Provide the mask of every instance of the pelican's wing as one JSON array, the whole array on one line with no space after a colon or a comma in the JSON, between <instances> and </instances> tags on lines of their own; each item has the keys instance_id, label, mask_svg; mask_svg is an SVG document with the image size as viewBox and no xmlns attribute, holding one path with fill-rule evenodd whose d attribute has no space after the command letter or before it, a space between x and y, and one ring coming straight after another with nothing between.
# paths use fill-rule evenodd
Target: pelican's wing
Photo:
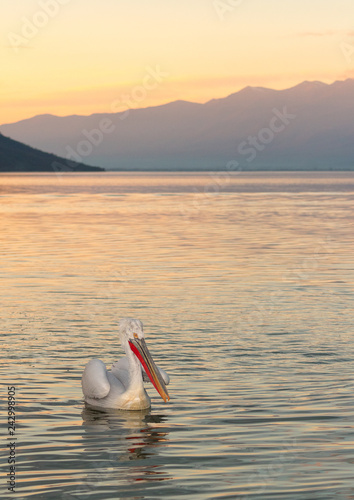
<instances>
[{"instance_id":1,"label":"pelican's wing","mask_svg":"<svg viewBox=\"0 0 354 500\"><path fill-rule=\"evenodd\" d=\"M129 363L127 357L122 357L116 362L112 364L111 370L112 374L122 383L125 389L127 389L129 385L131 376L130 374Z\"/></svg>"},{"instance_id":2,"label":"pelican's wing","mask_svg":"<svg viewBox=\"0 0 354 500\"><path fill-rule=\"evenodd\" d=\"M158 369L160 373L165 384L168 385L170 381L170 379L168 375L164 370L157 366ZM146 382L150 382L150 380L143 367L142 368L143 380Z\"/></svg>"},{"instance_id":3,"label":"pelican's wing","mask_svg":"<svg viewBox=\"0 0 354 500\"><path fill-rule=\"evenodd\" d=\"M84 371L82 378L82 388L84 396L88 398L100 399L106 397L110 390L110 384L108 380L107 374L107 370L105 364L101 360L97 359L91 359L87 364Z\"/></svg>"},{"instance_id":4,"label":"pelican's wing","mask_svg":"<svg viewBox=\"0 0 354 500\"><path fill-rule=\"evenodd\" d=\"M119 378L119 373L121 370L129 372L129 363L127 358L126 356L121 358L118 361L114 362L111 368L111 372L117 377Z\"/></svg>"}]
</instances>

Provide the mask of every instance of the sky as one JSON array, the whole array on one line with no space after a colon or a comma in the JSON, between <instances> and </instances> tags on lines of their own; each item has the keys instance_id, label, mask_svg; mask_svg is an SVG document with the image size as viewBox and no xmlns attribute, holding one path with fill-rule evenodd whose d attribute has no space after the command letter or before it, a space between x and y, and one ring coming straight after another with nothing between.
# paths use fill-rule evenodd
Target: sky
<instances>
[{"instance_id":1,"label":"sky","mask_svg":"<svg viewBox=\"0 0 354 500\"><path fill-rule=\"evenodd\" d=\"M0 0L0 54L1 62L0 85L0 124L14 122L40 114L49 113L62 116L76 114L89 115L93 113L123 111L128 108L153 106L180 99L203 103L213 98L224 97L249 85L281 89L293 86L305 80L318 80L328 83L338 80L354 77L354 0Z\"/></svg>"}]
</instances>

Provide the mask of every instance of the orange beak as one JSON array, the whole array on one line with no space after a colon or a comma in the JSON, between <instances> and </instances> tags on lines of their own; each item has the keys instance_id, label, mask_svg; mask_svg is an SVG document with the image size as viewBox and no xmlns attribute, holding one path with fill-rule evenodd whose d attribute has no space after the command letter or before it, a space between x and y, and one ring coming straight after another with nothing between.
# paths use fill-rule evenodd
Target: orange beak
<instances>
[{"instance_id":1,"label":"orange beak","mask_svg":"<svg viewBox=\"0 0 354 500\"><path fill-rule=\"evenodd\" d=\"M136 339L130 339L129 342L130 347L133 352L137 357L141 363L152 384L153 384L157 391L165 402L170 399L166 386L158 369L148 349L144 339L134 338Z\"/></svg>"}]
</instances>

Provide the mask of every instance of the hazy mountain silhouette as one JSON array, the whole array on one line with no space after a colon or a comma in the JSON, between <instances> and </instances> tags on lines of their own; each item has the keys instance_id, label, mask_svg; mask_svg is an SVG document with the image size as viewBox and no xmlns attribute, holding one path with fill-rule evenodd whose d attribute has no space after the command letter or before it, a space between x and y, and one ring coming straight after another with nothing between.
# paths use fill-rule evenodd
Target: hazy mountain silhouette
<instances>
[{"instance_id":1,"label":"hazy mountain silhouette","mask_svg":"<svg viewBox=\"0 0 354 500\"><path fill-rule=\"evenodd\" d=\"M33 148L22 143L4 136L0 132L0 172L53 172L76 171L102 171L105 169L98 167L94 167L68 161L55 155L46 153Z\"/></svg>"},{"instance_id":2,"label":"hazy mountain silhouette","mask_svg":"<svg viewBox=\"0 0 354 500\"><path fill-rule=\"evenodd\" d=\"M261 169L350 169L354 167L354 80L349 79L328 85L320 82L304 82L292 88L280 91L259 87L248 87L225 98L212 100L204 104L179 101L159 106L137 109L115 114L96 114L89 116L77 116L59 117L51 115L42 115L15 123L1 126L0 130L7 135L42 149L66 157L71 154L76 160L91 164L99 164L109 169L175 169L179 170L198 169L225 169L227 164L244 170Z\"/></svg>"}]
</instances>

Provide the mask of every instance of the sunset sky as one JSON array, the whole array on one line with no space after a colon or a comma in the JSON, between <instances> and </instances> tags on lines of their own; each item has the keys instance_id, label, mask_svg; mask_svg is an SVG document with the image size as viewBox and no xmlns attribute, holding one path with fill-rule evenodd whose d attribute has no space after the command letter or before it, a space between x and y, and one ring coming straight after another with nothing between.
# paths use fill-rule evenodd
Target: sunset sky
<instances>
[{"instance_id":1,"label":"sunset sky","mask_svg":"<svg viewBox=\"0 0 354 500\"><path fill-rule=\"evenodd\" d=\"M248 85L287 88L305 80L320 80L328 83L354 76L354 0L85 0L5 0L0 3L1 61L0 92L1 124L13 122L39 114L48 113L62 115L101 112L122 111L128 107L144 107L181 99L204 102L215 97L223 97Z\"/></svg>"}]
</instances>

